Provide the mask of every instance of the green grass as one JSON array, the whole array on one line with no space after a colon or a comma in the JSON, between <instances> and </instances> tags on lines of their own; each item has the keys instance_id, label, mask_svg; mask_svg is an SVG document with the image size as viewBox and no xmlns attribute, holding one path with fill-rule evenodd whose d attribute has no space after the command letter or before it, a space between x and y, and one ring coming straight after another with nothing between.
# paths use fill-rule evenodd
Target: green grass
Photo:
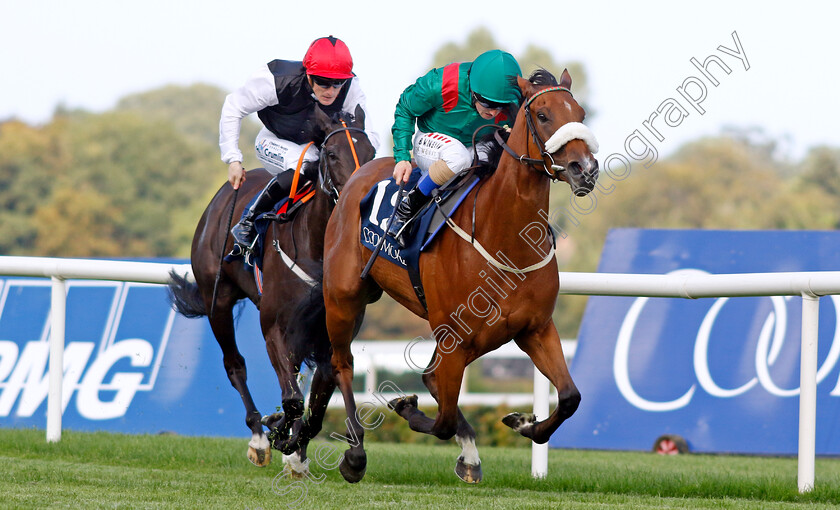
<instances>
[{"instance_id":1,"label":"green grass","mask_svg":"<svg viewBox=\"0 0 840 510\"><path fill-rule=\"evenodd\" d=\"M461 483L453 473L458 447L369 443L367 473L363 481L353 485L345 483L338 472L313 465L312 473L323 481L304 480L292 486L286 478L276 478L282 471L279 453L268 468L254 468L245 458L247 439L122 435L65 431L59 444L47 444L42 430L0 429L0 508L186 508L263 509L287 508L289 502L302 496L301 508L568 508L572 509L613 508L833 508L840 504L840 459L817 459L815 491L802 495L796 491L796 458L695 455L664 457L648 453L550 450L548 478L536 481L530 477L530 448L480 448L485 480L475 487ZM272 489L288 489L289 497L281 498ZM325 443L314 443L309 455ZM344 444L334 443L341 452Z\"/></svg>"}]
</instances>

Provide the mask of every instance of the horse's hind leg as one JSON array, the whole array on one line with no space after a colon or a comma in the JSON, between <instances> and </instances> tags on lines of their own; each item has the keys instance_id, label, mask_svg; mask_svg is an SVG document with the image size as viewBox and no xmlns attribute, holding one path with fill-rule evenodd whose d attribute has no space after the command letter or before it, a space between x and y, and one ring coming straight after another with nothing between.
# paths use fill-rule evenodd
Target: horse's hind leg
<instances>
[{"instance_id":1,"label":"horse's hind leg","mask_svg":"<svg viewBox=\"0 0 840 510\"><path fill-rule=\"evenodd\" d=\"M246 424L252 432L252 438L249 443L248 458L255 466L264 467L270 463L271 455L269 443L260 420L260 414L255 405L247 385L247 372L245 362L236 345L232 308L232 303L217 302L213 316L210 320L211 328L223 353L223 362L229 379L232 385L239 393L246 410Z\"/></svg>"},{"instance_id":2,"label":"horse's hind leg","mask_svg":"<svg viewBox=\"0 0 840 510\"><path fill-rule=\"evenodd\" d=\"M521 349L528 354L536 366L551 382L557 390L558 396L558 405L547 419L538 422L533 414L512 413L504 417L503 422L524 436L539 444L545 443L559 426L577 410L581 397L572 379L565 361L560 338L553 323L549 322L543 330L519 337L515 340Z\"/></svg>"}]
</instances>

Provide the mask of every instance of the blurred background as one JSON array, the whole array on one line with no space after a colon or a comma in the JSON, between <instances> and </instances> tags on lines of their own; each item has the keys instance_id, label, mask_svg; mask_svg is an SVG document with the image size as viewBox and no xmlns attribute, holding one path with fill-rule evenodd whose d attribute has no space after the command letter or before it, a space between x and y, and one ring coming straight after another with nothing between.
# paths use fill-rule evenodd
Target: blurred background
<instances>
[{"instance_id":1,"label":"blurred background","mask_svg":"<svg viewBox=\"0 0 840 510\"><path fill-rule=\"evenodd\" d=\"M387 141L378 155L389 156L393 108L402 90L432 67L473 58L487 49L502 48L517 56L526 75L540 66L558 74L568 67L576 98L588 109L587 121L601 141L600 159L614 153L627 154L626 141L637 129L646 134L659 155L654 165L634 164L634 171L571 223L562 214L555 225L568 235L557 242L560 271L594 271L609 227L834 230L840 221L840 132L836 125L840 104L833 90L840 72L829 57L840 41L833 24L838 10L834 5L802 0L794 8L780 2L707 2L678 9L670 2L424 2L420 4L323 1L307 5L265 1L102 2L91 0L0 3L0 254L73 257L188 257L194 228L206 204L226 178L226 167L218 157L218 117L224 97L259 67L274 58L300 60L312 39L331 34L343 39L351 50L370 108L369 125ZM429 336L427 326L387 298L370 307L360 338L373 340ZM702 61L715 54L731 68L729 75L712 65L718 86L707 85L702 114L688 105L677 90L689 76L702 77L690 59ZM575 338L586 297L560 296L555 315L562 338ZM681 102L687 112L675 127L657 121L663 140L655 140L642 126L669 98ZM259 125L254 117L244 124L241 144L248 169L257 166L252 144ZM569 209L569 191L555 185L552 210ZM719 48L737 49L734 33L742 47L745 63Z\"/></svg>"}]
</instances>

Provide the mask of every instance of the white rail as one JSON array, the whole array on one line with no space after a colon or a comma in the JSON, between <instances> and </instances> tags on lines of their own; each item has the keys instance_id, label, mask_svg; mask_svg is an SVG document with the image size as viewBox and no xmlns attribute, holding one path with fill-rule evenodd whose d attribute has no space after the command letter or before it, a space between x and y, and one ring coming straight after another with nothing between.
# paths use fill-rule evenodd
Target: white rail
<instances>
[{"instance_id":1,"label":"white rail","mask_svg":"<svg viewBox=\"0 0 840 510\"><path fill-rule=\"evenodd\" d=\"M718 297L774 296L797 295L803 297L802 308L798 472L798 488L800 492L808 492L814 488L815 457L817 362L819 296L840 294L840 271L727 274L709 274L690 270L667 275L622 274L610 273L560 273L560 294L687 298Z\"/></svg>"},{"instance_id":2,"label":"white rail","mask_svg":"<svg viewBox=\"0 0 840 510\"><path fill-rule=\"evenodd\" d=\"M10 276L47 277L52 279L49 353L49 387L48 391L46 441L51 442L60 441L62 428L62 408L63 360L65 340L66 299L66 279L83 279L125 281L164 284L168 282L169 272L173 270L182 275L186 274L191 278L192 270L189 264L174 264L83 259L0 256L0 274Z\"/></svg>"}]
</instances>

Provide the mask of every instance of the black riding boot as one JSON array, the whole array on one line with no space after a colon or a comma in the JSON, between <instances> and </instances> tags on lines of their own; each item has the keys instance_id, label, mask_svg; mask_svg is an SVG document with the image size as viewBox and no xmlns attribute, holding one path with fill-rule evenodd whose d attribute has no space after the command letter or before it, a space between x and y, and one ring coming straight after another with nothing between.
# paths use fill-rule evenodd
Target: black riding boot
<instances>
[{"instance_id":1,"label":"black riding boot","mask_svg":"<svg viewBox=\"0 0 840 510\"><path fill-rule=\"evenodd\" d=\"M397 205L396 214L386 234L394 238L401 248L406 246L406 225L432 197L425 195L416 187L406 194Z\"/></svg>"},{"instance_id":2,"label":"black riding boot","mask_svg":"<svg viewBox=\"0 0 840 510\"><path fill-rule=\"evenodd\" d=\"M290 172L284 172L270 180L251 205L244 213L240 221L230 230L233 236L236 244L246 253L253 250L256 239L256 233L254 222L257 216L267 211L284 196L284 188L286 188L278 179L279 176L283 181L282 175Z\"/></svg>"}]
</instances>

